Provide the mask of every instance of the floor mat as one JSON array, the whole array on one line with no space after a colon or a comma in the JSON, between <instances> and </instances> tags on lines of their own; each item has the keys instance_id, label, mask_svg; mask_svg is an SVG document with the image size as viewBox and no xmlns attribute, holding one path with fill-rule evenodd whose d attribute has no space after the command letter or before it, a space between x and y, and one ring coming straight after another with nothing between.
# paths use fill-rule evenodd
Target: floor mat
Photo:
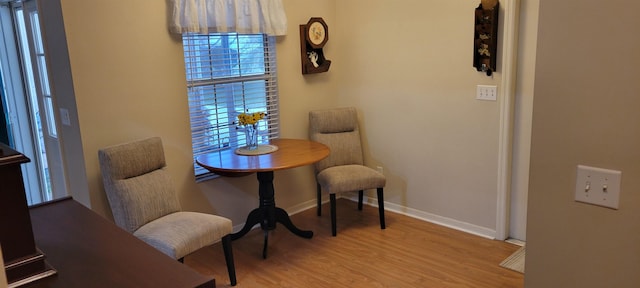
<instances>
[{"instance_id":1,"label":"floor mat","mask_svg":"<svg viewBox=\"0 0 640 288\"><path fill-rule=\"evenodd\" d=\"M500 266L516 271L522 273L524 273L525 265L525 246L522 246L522 247L508 257L500 263Z\"/></svg>"}]
</instances>

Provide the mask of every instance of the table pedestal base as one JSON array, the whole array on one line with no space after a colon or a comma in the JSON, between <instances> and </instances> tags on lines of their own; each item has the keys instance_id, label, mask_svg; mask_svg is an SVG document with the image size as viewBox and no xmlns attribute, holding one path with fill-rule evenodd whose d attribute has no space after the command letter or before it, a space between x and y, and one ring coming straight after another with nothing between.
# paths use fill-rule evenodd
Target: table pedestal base
<instances>
[{"instance_id":1,"label":"table pedestal base","mask_svg":"<svg viewBox=\"0 0 640 288\"><path fill-rule=\"evenodd\" d=\"M312 238L314 232L306 230L302 230L296 227L291 221L287 212L283 209L275 206L275 202L273 182L274 174L273 170L266 172L258 172L257 176L259 183L259 193L260 203L259 207L251 211L242 229L238 232L231 235L231 240L237 240L249 232L254 225L259 224L264 232L263 259L267 257L268 235L269 230L275 230L277 222L281 223L289 230L296 235L307 239Z\"/></svg>"}]
</instances>

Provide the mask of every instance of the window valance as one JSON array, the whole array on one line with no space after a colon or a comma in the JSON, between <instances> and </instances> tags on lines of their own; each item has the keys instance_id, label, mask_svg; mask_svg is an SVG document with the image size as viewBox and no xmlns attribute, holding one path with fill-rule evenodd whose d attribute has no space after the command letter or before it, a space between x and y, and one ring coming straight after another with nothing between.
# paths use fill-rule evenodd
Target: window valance
<instances>
[{"instance_id":1,"label":"window valance","mask_svg":"<svg viewBox=\"0 0 640 288\"><path fill-rule=\"evenodd\" d=\"M287 20L281 0L169 0L173 7L170 29L172 32L181 34L191 32L204 34L209 33L224 33L228 32L247 33L263 33L276 36L286 34L287 26Z\"/></svg>"}]
</instances>

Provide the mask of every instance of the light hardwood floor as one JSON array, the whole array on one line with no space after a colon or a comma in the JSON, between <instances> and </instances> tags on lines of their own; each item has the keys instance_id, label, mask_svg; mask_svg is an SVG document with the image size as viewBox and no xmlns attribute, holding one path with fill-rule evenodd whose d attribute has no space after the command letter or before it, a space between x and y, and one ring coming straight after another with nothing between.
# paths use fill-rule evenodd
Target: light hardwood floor
<instances>
[{"instance_id":1,"label":"light hardwood floor","mask_svg":"<svg viewBox=\"0 0 640 288\"><path fill-rule=\"evenodd\" d=\"M339 198L337 207L338 237L331 237L329 210L328 204L323 205L323 217L317 217L313 208L292 216L292 220L298 228L314 230L313 239L305 239L295 236L280 224L269 236L268 259L262 259L263 234L261 230L255 229L242 238L233 242L233 250L239 287L467 287L510 288L524 287L523 274L500 267L499 263L520 247L501 241L491 240L387 211L386 216L387 230L380 230L377 209L366 205L361 212L357 210L357 203ZM185 264L203 274L215 276L217 287L230 287L223 254L220 243L191 254L185 258Z\"/></svg>"}]
</instances>

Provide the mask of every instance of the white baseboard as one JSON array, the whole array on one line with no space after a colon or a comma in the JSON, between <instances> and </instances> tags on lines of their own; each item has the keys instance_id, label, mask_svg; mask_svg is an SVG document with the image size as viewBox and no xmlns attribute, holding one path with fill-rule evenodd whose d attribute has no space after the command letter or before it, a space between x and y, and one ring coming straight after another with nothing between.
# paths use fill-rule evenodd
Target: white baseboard
<instances>
[{"instance_id":1,"label":"white baseboard","mask_svg":"<svg viewBox=\"0 0 640 288\"><path fill-rule=\"evenodd\" d=\"M430 213L384 201L385 210L387 210L421 220L450 228L490 239L495 239L495 235L496 231L494 230L468 223L453 219ZM371 206L378 207L377 202L377 198L368 197L365 195L362 202ZM357 196L357 192L343 194L342 197L350 200L356 202L358 201Z\"/></svg>"},{"instance_id":2,"label":"white baseboard","mask_svg":"<svg viewBox=\"0 0 640 288\"><path fill-rule=\"evenodd\" d=\"M504 241L515 245L521 246L525 246L526 242L524 241L512 238L509 238Z\"/></svg>"},{"instance_id":3,"label":"white baseboard","mask_svg":"<svg viewBox=\"0 0 640 288\"><path fill-rule=\"evenodd\" d=\"M495 239L495 235L496 231L494 230L468 223L445 217L426 212L392 203L384 201L385 210L387 210L414 218L450 228L490 239ZM316 200L314 199L293 206L287 209L289 215L293 215L309 209L315 208L316 204ZM351 193L345 193L341 195L336 195L340 198L344 198L356 202L358 201L356 192ZM378 207L376 198L364 196L363 203L374 207ZM244 222L239 225L235 225L233 228L234 233L240 231L244 225ZM322 203L326 203L329 202L328 198L323 200ZM259 227L258 223L252 229Z\"/></svg>"}]
</instances>

